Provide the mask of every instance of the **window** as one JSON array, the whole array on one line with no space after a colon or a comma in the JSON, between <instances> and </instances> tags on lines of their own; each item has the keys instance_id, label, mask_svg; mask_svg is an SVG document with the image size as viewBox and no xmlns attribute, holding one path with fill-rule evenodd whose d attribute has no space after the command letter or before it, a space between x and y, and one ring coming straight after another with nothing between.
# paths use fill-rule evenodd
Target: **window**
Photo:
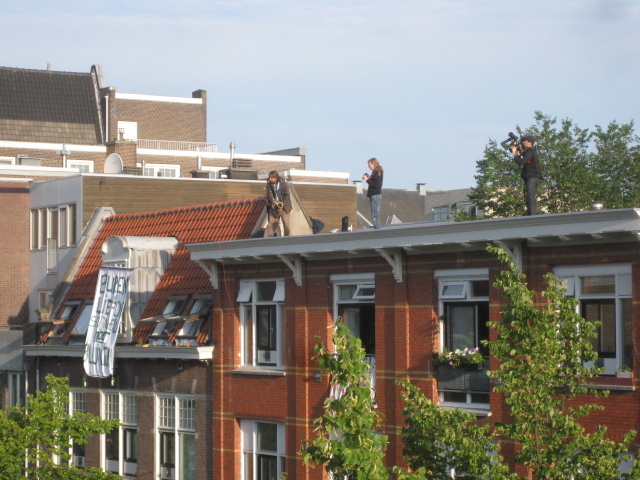
<instances>
[{"instance_id":1,"label":"window","mask_svg":"<svg viewBox=\"0 0 640 480\"><path fill-rule=\"evenodd\" d=\"M170 480L195 480L195 397L188 396L158 395L157 400L157 461L161 479Z\"/></svg>"},{"instance_id":2,"label":"window","mask_svg":"<svg viewBox=\"0 0 640 480\"><path fill-rule=\"evenodd\" d=\"M104 436L104 465L105 470L127 477L135 476L137 472L137 425L138 421L137 404L137 399L134 393L111 391L103 393L103 418L108 419L118 419L121 425Z\"/></svg>"},{"instance_id":3,"label":"window","mask_svg":"<svg viewBox=\"0 0 640 480\"><path fill-rule=\"evenodd\" d=\"M449 206L441 206L437 207L433 207L433 220L436 221L443 221L449 219Z\"/></svg>"},{"instance_id":4,"label":"window","mask_svg":"<svg viewBox=\"0 0 640 480\"><path fill-rule=\"evenodd\" d=\"M241 420L243 461L242 466L242 480L279 480L285 472L285 433L284 425L280 423L266 422L250 420Z\"/></svg>"},{"instance_id":5,"label":"window","mask_svg":"<svg viewBox=\"0 0 640 480\"><path fill-rule=\"evenodd\" d=\"M604 375L615 375L622 365L632 367L632 352L633 348L632 327L632 306L631 269L630 265L600 265L574 267L564 266L555 268L554 273L561 280L566 281L566 295L575 297L578 301L578 313L588 320L600 322L597 337L593 339L594 350L598 353L597 365L605 368Z\"/></svg>"},{"instance_id":6,"label":"window","mask_svg":"<svg viewBox=\"0 0 640 480\"><path fill-rule=\"evenodd\" d=\"M77 237L76 227L77 219L76 204L67 204L54 207L33 209L30 212L31 239L30 237L31 249L41 249L47 247L54 250L60 247L66 247L76 245Z\"/></svg>"},{"instance_id":7,"label":"window","mask_svg":"<svg viewBox=\"0 0 640 480\"><path fill-rule=\"evenodd\" d=\"M24 377L23 373L19 372L9 373L8 377L9 383L9 391L8 406L13 407L11 406L24 405L25 403L25 388Z\"/></svg>"},{"instance_id":8,"label":"window","mask_svg":"<svg viewBox=\"0 0 640 480\"><path fill-rule=\"evenodd\" d=\"M439 270L434 273L438 281L439 310L441 317L441 351L452 351L478 348L484 357L488 358L490 352L482 342L490 337L487 323L489 319L489 282L487 269L461 269L459 270ZM438 368L438 387L442 402L486 408L489 401L489 382L483 365L476 371L454 370L445 365Z\"/></svg>"},{"instance_id":9,"label":"window","mask_svg":"<svg viewBox=\"0 0 640 480\"><path fill-rule=\"evenodd\" d=\"M375 291L374 276L372 275L353 276L336 275L331 277L334 287L334 296L335 302L334 306L335 318L341 317L342 321L349 329L352 335L361 339L363 347L368 355L375 355Z\"/></svg>"},{"instance_id":10,"label":"window","mask_svg":"<svg viewBox=\"0 0 640 480\"><path fill-rule=\"evenodd\" d=\"M334 319L340 317L344 325L348 327L351 334L360 339L366 354L365 360L369 365L370 378L372 389L372 396L375 397L376 377L376 360L375 353L376 349L375 330L375 278L373 274L340 274L329 277L334 285Z\"/></svg>"},{"instance_id":11,"label":"window","mask_svg":"<svg viewBox=\"0 0 640 480\"><path fill-rule=\"evenodd\" d=\"M283 335L283 322L284 280L269 280L265 281L242 281L237 301L241 304L242 364L246 366L279 367L283 365L282 351Z\"/></svg>"},{"instance_id":12,"label":"window","mask_svg":"<svg viewBox=\"0 0 640 480\"><path fill-rule=\"evenodd\" d=\"M85 160L67 160L67 166L70 168L76 168L79 172L84 173L92 173L94 170L94 162Z\"/></svg>"},{"instance_id":13,"label":"window","mask_svg":"<svg viewBox=\"0 0 640 480\"><path fill-rule=\"evenodd\" d=\"M163 177L180 177L180 165L148 164L144 164L144 176Z\"/></svg>"},{"instance_id":14,"label":"window","mask_svg":"<svg viewBox=\"0 0 640 480\"><path fill-rule=\"evenodd\" d=\"M170 345L169 338L170 338L181 319L179 316L181 315L187 302L187 296L176 296L174 297L169 297L166 304L161 317L157 322L149 340L149 345L162 346L166 346Z\"/></svg>"},{"instance_id":15,"label":"window","mask_svg":"<svg viewBox=\"0 0 640 480\"><path fill-rule=\"evenodd\" d=\"M78 412L82 413L86 411L86 400L85 391L83 390L72 389L70 393L69 412L72 415ZM73 442L71 447L72 461L72 465L78 468L83 468L85 465L85 445L79 444Z\"/></svg>"},{"instance_id":16,"label":"window","mask_svg":"<svg viewBox=\"0 0 640 480\"><path fill-rule=\"evenodd\" d=\"M69 342L70 345L84 345L86 334L91 316L93 305L93 301L89 301L82 305L80 312L73 328Z\"/></svg>"},{"instance_id":17,"label":"window","mask_svg":"<svg viewBox=\"0 0 640 480\"><path fill-rule=\"evenodd\" d=\"M200 297L195 299L190 309L188 314L178 332L177 331L176 344L178 346L198 346L199 344L197 340L202 326L209 316L212 304L211 297L207 296L208 297Z\"/></svg>"}]
</instances>

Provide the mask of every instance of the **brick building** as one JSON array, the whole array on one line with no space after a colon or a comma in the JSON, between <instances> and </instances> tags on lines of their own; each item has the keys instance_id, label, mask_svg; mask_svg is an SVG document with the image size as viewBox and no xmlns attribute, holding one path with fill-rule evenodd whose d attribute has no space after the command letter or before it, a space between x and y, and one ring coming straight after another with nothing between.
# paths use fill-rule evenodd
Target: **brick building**
<instances>
[{"instance_id":1,"label":"brick building","mask_svg":"<svg viewBox=\"0 0 640 480\"><path fill-rule=\"evenodd\" d=\"M483 422L507 421L500 395L494 394L485 371L459 374L433 364L433 354L445 348L476 345L489 334L486 321L500 317L502 299L491 283L503 266L484 249L489 242L500 245L512 255L535 291L542 291L543 274L549 271L566 280L582 314L603 321L597 349L605 372L597 382L612 393L601 401L605 409L588 417L588 426L607 424L610 436L619 440L624 432L640 426L640 409L635 376L619 373L623 364L635 370L640 290L639 210L625 209L453 223L412 223L374 230L266 239L247 238L247 229L237 239L212 237L220 231L204 232L193 240L177 235L180 246L143 309L141 319L116 348L117 369L111 380L82 379L82 308L91 298L99 262L97 248L105 252L104 262L117 260L118 246L134 235L166 238L171 232L158 230L132 231L133 225L141 225L143 216L120 216L124 230L109 226L83 265L75 277L57 311L58 320L46 326L38 343L26 347L27 358L39 364L39 377L48 372L70 376L77 395L86 395L88 408L95 413L112 412L117 398L122 410L138 402L136 424L125 425L119 433L121 441L134 430L138 437L137 478L240 479L270 478L323 479L322 469L308 470L297 454L303 439L313 436L313 419L321 415L323 401L329 393L329 379L317 374L312 346L320 340L329 341L338 315L363 342L373 374L377 407L384 415L384 433L389 436L386 466L402 464L402 444L397 430L402 424L402 404L394 380L408 377L443 407L469 409ZM108 438L100 438L86 448L86 464L112 468ZM193 455L166 456L165 448L178 438L187 446L195 445ZM170 274L171 267L178 259L190 268L182 275ZM182 428L167 425L168 413L174 408ZM189 310L211 300L211 313ZM184 326L195 320L190 337ZM509 459L514 453L506 446L502 453ZM75 300L76 315L68 314Z\"/></svg>"},{"instance_id":2,"label":"brick building","mask_svg":"<svg viewBox=\"0 0 640 480\"><path fill-rule=\"evenodd\" d=\"M20 175L47 176L45 171L32 169L37 167L69 169L74 172L117 173L169 177L190 177L192 171L200 170L215 178L245 175L248 169L255 175L272 170L305 169L306 148L263 154L236 153L234 148L228 153L219 153L217 143L207 143L207 93L203 90L195 90L190 97L176 97L123 93L105 83L101 66L93 65L89 73L82 73L0 67L0 166L0 175L15 175L12 170L25 172Z\"/></svg>"}]
</instances>

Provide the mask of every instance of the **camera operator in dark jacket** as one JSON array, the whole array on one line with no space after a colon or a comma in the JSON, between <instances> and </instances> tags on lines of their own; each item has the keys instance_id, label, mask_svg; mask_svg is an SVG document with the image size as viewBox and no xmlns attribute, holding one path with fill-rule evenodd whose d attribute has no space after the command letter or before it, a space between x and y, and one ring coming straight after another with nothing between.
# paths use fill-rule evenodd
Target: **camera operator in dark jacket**
<instances>
[{"instance_id":1,"label":"camera operator in dark jacket","mask_svg":"<svg viewBox=\"0 0 640 480\"><path fill-rule=\"evenodd\" d=\"M534 137L530 135L522 136L521 142L524 149L524 153L516 146L512 146L510 149L514 156L514 160L518 165L522 166L521 177L524 181L525 185L525 199L527 210L525 215L537 215L537 207L536 203L537 197L537 189L543 177L539 162L537 150L534 145L535 141Z\"/></svg>"}]
</instances>

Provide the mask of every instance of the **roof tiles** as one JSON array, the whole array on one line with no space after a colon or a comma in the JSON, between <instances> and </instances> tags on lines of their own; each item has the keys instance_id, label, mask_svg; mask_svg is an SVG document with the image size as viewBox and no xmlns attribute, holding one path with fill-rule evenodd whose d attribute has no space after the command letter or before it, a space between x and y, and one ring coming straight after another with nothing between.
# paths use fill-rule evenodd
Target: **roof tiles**
<instances>
[{"instance_id":1,"label":"roof tiles","mask_svg":"<svg viewBox=\"0 0 640 480\"><path fill-rule=\"evenodd\" d=\"M76 300L90 300L94 296L99 268L102 264L102 255L100 250L104 242L111 236L125 236L176 237L179 241L177 250L158 284L143 314L142 319L161 314L169 295L191 295L211 293L211 285L208 276L195 262L191 261L189 252L184 244L218 241L225 241L249 238L264 209L264 199L258 198L241 200L199 205L149 212L114 215L105 219L101 228L69 288L65 301Z\"/></svg>"}]
</instances>

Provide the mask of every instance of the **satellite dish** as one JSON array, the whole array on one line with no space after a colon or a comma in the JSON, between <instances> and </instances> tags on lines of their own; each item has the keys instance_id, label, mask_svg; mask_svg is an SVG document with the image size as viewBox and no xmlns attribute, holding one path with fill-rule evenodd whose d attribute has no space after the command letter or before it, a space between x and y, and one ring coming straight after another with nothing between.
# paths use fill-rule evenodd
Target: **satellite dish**
<instances>
[{"instance_id":1,"label":"satellite dish","mask_svg":"<svg viewBox=\"0 0 640 480\"><path fill-rule=\"evenodd\" d=\"M121 157L116 153L112 153L106 158L104 168L104 173L115 174L122 173L123 169L123 161Z\"/></svg>"}]
</instances>

